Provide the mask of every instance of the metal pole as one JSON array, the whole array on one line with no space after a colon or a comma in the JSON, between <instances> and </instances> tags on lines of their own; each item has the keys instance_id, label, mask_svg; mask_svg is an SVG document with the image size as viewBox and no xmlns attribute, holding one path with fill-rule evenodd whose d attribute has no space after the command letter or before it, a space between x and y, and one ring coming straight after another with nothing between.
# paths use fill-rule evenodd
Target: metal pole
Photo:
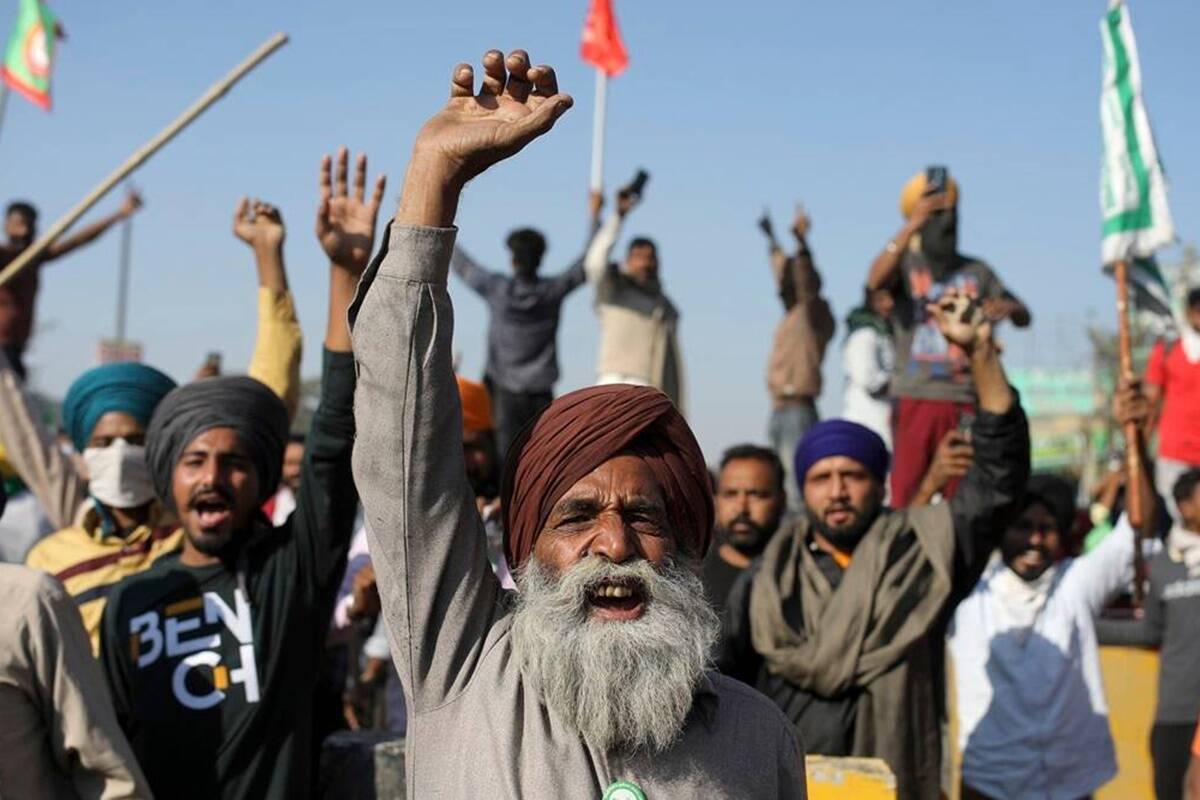
<instances>
[{"instance_id":1,"label":"metal pole","mask_svg":"<svg viewBox=\"0 0 1200 800\"><path fill-rule=\"evenodd\" d=\"M597 69L593 132L593 141L591 171L591 190L598 192L602 191L603 181L604 145L606 103L607 73L602 69Z\"/></svg>"},{"instance_id":2,"label":"metal pole","mask_svg":"<svg viewBox=\"0 0 1200 800\"><path fill-rule=\"evenodd\" d=\"M9 91L7 83L0 79L0 130L2 130L4 120L6 113Z\"/></svg>"},{"instance_id":3,"label":"metal pole","mask_svg":"<svg viewBox=\"0 0 1200 800\"><path fill-rule=\"evenodd\" d=\"M132 217L126 217L121 224L120 255L119 268L115 339L119 345L126 341L128 296L131 260L131 247Z\"/></svg>"}]
</instances>

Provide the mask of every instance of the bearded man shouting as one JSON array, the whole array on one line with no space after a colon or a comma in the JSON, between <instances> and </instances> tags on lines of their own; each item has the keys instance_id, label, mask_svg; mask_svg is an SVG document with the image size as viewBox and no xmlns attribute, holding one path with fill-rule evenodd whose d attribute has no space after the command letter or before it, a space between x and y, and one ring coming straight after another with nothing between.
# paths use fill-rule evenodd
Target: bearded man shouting
<instances>
[{"instance_id":1,"label":"bearded man shouting","mask_svg":"<svg viewBox=\"0 0 1200 800\"><path fill-rule=\"evenodd\" d=\"M408 700L408 796L450 798L805 798L803 753L787 720L766 700L747 687L708 671L709 653L720 623L706 605L695 567L710 543L714 511L702 454L686 423L665 395L653 389L619 385L592 388L561 397L512 444L502 490L506 555L517 576L516 597L503 593L489 566L480 521L463 462L461 410L452 367L452 309L446 283L456 232L452 226L462 185L548 131L573 102L558 90L552 68L531 65L525 52L487 52L478 94L470 66L458 65L452 76L450 101L418 134L396 218L349 311L359 379L354 406L358 430L353 461L394 657Z\"/></svg>"},{"instance_id":2,"label":"bearded man shouting","mask_svg":"<svg viewBox=\"0 0 1200 800\"><path fill-rule=\"evenodd\" d=\"M990 323L976 302L950 289L928 310L945 338L968 354L980 412L970 430L975 460L950 503L894 511L884 507L888 452L879 434L846 420L829 420L811 427L795 452L795 474L807 511L773 536L760 561L738 579L727 600L725 645L719 661L723 669L762 690L791 718L813 753L883 758L895 774L899 800L922 800L939 796L941 711L944 707L943 640L948 615L977 582L1022 493L1029 471L1029 436L1027 420L1005 376Z\"/></svg>"}]
</instances>

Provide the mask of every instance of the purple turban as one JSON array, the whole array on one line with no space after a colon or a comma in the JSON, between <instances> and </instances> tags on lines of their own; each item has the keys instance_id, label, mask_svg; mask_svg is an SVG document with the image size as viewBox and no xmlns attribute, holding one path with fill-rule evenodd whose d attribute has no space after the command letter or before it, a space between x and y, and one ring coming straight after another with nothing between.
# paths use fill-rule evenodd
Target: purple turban
<instances>
[{"instance_id":1,"label":"purple turban","mask_svg":"<svg viewBox=\"0 0 1200 800\"><path fill-rule=\"evenodd\" d=\"M889 467L890 458L886 445L879 435L863 425L843 419L833 419L813 424L797 446L794 462L796 481L802 490L808 470L817 462L830 456L844 456L859 462L881 483L885 478Z\"/></svg>"}]
</instances>

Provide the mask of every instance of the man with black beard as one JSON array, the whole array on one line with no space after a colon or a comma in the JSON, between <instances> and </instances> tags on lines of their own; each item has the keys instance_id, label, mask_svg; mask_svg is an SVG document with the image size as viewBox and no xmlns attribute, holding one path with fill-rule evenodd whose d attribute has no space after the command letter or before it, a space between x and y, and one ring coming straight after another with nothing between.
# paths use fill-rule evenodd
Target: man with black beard
<instances>
[{"instance_id":1,"label":"man with black beard","mask_svg":"<svg viewBox=\"0 0 1200 800\"><path fill-rule=\"evenodd\" d=\"M704 561L701 575L708 598L719 615L723 615L727 595L739 576L762 551L778 527L786 509L785 478L783 467L774 450L749 444L729 448L722 457L716 492L716 533L714 545Z\"/></svg>"},{"instance_id":2,"label":"man with black beard","mask_svg":"<svg viewBox=\"0 0 1200 800\"><path fill-rule=\"evenodd\" d=\"M329 307L319 404L309 428L294 512L281 527L273 527L260 506L278 488L289 420L283 401L265 385L249 377L211 377L177 388L159 403L148 429L146 458L159 500L178 515L185 532L182 552L156 560L151 568L118 584L110 596L102 624L101 656L120 722L156 796L176 798L306 798L312 787L313 690L359 502L349 467L355 432L352 405L356 379L344 314L371 253L377 213L384 191L382 176L366 201L366 158L358 158L352 195L347 190L347 161L339 157L335 185L327 162L321 172L322 201L317 217L317 235L329 259Z\"/></svg>"},{"instance_id":3,"label":"man with black beard","mask_svg":"<svg viewBox=\"0 0 1200 800\"><path fill-rule=\"evenodd\" d=\"M980 403L972 431L974 464L949 504L895 511L883 507L888 451L880 436L862 425L837 419L816 424L796 449L796 474L803 493L806 516L786 525L769 543L760 562L737 582L727 601L728 645L718 662L722 668L764 692L791 718L811 752L883 758L894 771L901 800L938 797L940 783L943 635L947 615L978 579L1030 472L1028 424L1001 366L989 323L975 303L949 289L929 312L944 336L967 354Z\"/></svg>"},{"instance_id":4,"label":"man with black beard","mask_svg":"<svg viewBox=\"0 0 1200 800\"><path fill-rule=\"evenodd\" d=\"M916 492L944 435L955 427L967 427L976 403L971 371L965 351L940 335L935 319L926 311L927 304L937 303L945 291L952 290L978 301L991 322L1009 319L1020 328L1029 325L1032 318L1023 303L1013 295L982 260L958 252L958 214L959 186L943 167L932 167L910 179L901 192L900 211L907 221L873 262L866 283L867 290L891 289L896 302L892 318L896 355L890 392L897 401L893 416L895 436L891 481L891 502L896 508L907 506ZM958 486L957 479L945 487L944 494L951 497Z\"/></svg>"},{"instance_id":5,"label":"man with black beard","mask_svg":"<svg viewBox=\"0 0 1200 800\"><path fill-rule=\"evenodd\" d=\"M650 387L607 385L577 391L555 400L510 446L501 488L505 556L517 574L515 595L503 592L487 561L474 493L466 479L459 400L452 368L453 310L446 287L459 194L467 182L548 131L573 102L558 91L555 73L518 52L484 54L482 87L466 63L454 68L448 105L425 124L415 141L399 208L383 247L364 276L350 313L357 373L354 473L363 498L368 536L393 654L408 701L406 789L409 797L805 798L803 753L787 720L757 692L707 669L719 626L695 570L710 544L713 519L711 488L702 453L682 416L664 393Z\"/></svg>"}]
</instances>

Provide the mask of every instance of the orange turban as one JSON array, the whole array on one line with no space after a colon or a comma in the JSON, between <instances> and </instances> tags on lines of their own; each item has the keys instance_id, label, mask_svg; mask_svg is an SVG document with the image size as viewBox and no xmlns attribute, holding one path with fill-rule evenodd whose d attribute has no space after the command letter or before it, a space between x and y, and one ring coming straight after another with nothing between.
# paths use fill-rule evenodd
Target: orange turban
<instances>
[{"instance_id":1,"label":"orange turban","mask_svg":"<svg viewBox=\"0 0 1200 800\"><path fill-rule=\"evenodd\" d=\"M514 570L526 561L555 504L577 482L615 455L628 454L641 458L653 473L663 494L673 531L684 550L696 557L703 557L711 542L714 514L711 486L703 454L688 424L667 396L654 388L617 384L588 388L567 394L552 403L533 424L520 434L508 451L501 493L505 532L504 548L507 562Z\"/></svg>"},{"instance_id":2,"label":"orange turban","mask_svg":"<svg viewBox=\"0 0 1200 800\"><path fill-rule=\"evenodd\" d=\"M903 187L900 196L899 206L902 216L906 218L910 217L916 203L925 193L928 185L926 171L921 171L912 177ZM949 197L951 204L957 204L959 195L959 187L955 179L947 175L946 193Z\"/></svg>"},{"instance_id":3,"label":"orange turban","mask_svg":"<svg viewBox=\"0 0 1200 800\"><path fill-rule=\"evenodd\" d=\"M462 407L464 432L476 432L493 430L491 403L490 396L484 384L466 379L460 376L456 376Z\"/></svg>"}]
</instances>

